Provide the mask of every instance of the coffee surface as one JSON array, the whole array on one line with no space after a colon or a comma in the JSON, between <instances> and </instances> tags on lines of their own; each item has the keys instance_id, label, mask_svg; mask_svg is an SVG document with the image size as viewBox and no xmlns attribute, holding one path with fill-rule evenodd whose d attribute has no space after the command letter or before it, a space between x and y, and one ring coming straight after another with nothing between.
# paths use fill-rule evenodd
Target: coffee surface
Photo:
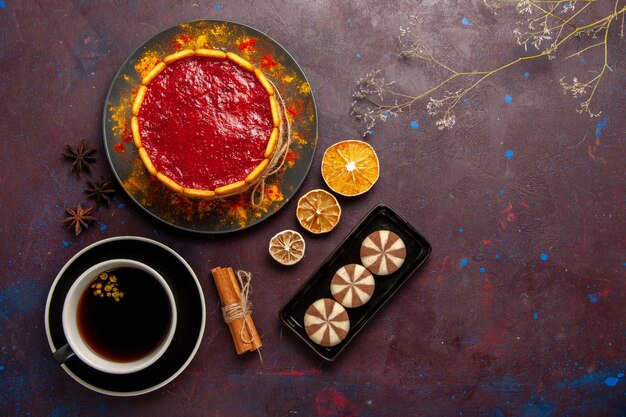
<instances>
[{"instance_id":1,"label":"coffee surface","mask_svg":"<svg viewBox=\"0 0 626 417\"><path fill-rule=\"evenodd\" d=\"M109 360L120 362L128 362L140 359L153 351L165 337L171 321L170 301L162 285L151 275L145 271L133 268L118 268L102 274L94 279L81 296L78 307L78 328L88 346L97 354Z\"/></svg>"}]
</instances>

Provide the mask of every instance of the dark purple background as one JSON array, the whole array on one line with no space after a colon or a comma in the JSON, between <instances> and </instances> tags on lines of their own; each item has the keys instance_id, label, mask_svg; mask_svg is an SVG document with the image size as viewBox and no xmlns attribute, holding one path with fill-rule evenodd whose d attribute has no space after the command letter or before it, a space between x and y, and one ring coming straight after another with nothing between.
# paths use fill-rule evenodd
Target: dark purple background
<instances>
[{"instance_id":1,"label":"dark purple background","mask_svg":"<svg viewBox=\"0 0 626 417\"><path fill-rule=\"evenodd\" d=\"M2 144L0 171L2 222L0 302L0 407L2 415L64 416L69 415L366 416L625 416L625 356L624 133L624 47L616 26L610 36L610 67L595 97L595 108L605 112L595 120L575 112L578 101L562 94L558 82L561 76L585 78L597 68L598 56L592 53L566 62L544 60L516 65L480 86L458 110L455 129L438 131L423 102L411 112L377 126L370 140L381 160L381 179L370 192L356 199L340 199L344 214L338 227L326 236L307 235L307 255L296 267L281 268L265 253L270 236L286 228L298 229L293 201L268 220L246 231L211 237L178 231L149 217L119 189L112 207L96 210L99 221L77 239L62 224L65 208L88 203L83 192L86 176L78 180L60 156L66 143L76 144L82 139L99 150L91 178L112 177L102 146L101 117L107 88L126 57L145 40L171 25L202 18L235 20L262 30L290 51L308 76L318 104L319 144L313 166L297 197L310 189L324 187L319 168L323 149L339 140L359 137L360 130L348 112L356 80L372 69L380 69L405 92L420 91L437 82L437 71L398 59L397 35L412 13L423 18L427 39L441 59L464 70L494 67L524 54L512 37L515 15L504 12L494 17L477 1L356 2L306 1L211 2L199 1L62 1L0 0L0 136ZM112 398L84 389L55 364L44 333L44 305L51 283L63 264L80 249L103 238L127 234L145 236L163 242L183 255L201 279L207 303L207 328L198 355L184 373L161 390L136 398ZM423 233L434 246L431 259L363 331L336 364L326 365L282 327L276 314L289 297L374 205L387 203ZM236 358L226 326L221 321L210 269L217 265L248 269L254 274L254 319L263 337L263 364L255 354Z\"/></svg>"}]
</instances>

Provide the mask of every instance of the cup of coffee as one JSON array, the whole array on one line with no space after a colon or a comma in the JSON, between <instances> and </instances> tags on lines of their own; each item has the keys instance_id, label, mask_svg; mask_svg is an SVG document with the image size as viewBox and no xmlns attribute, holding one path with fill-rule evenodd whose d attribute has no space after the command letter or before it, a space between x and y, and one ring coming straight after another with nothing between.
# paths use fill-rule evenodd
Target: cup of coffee
<instances>
[{"instance_id":1,"label":"cup of coffee","mask_svg":"<svg viewBox=\"0 0 626 417\"><path fill-rule=\"evenodd\" d=\"M53 354L61 364L74 355L89 366L104 372L114 374L124 374L136 372L149 366L159 359L166 351L174 336L177 321L176 304L172 291L165 279L156 271L148 265L129 259L112 259L94 265L81 274L68 291L63 307L62 318L63 329L68 343Z\"/></svg>"}]
</instances>

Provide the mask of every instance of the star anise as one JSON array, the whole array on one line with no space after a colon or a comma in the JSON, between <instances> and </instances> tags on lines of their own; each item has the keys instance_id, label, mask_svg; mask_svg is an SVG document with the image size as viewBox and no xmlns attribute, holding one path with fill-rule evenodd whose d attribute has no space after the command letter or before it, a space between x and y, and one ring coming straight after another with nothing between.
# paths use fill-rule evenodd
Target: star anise
<instances>
[{"instance_id":1,"label":"star anise","mask_svg":"<svg viewBox=\"0 0 626 417\"><path fill-rule=\"evenodd\" d=\"M116 192L115 188L112 186L110 181L108 181L103 177L101 177L100 182L95 182L87 179L87 186L84 190L88 197L96 200L98 204L105 204L109 206L111 202L111 198Z\"/></svg>"},{"instance_id":2,"label":"star anise","mask_svg":"<svg viewBox=\"0 0 626 417\"><path fill-rule=\"evenodd\" d=\"M96 150L92 148L88 149L85 149L85 141L83 138L80 143L77 147L73 147L67 144L66 145L66 152L62 152L62 156L69 159L73 162L71 170L74 171L75 169L79 178L83 171L90 171L90 164L95 161L95 157L91 156Z\"/></svg>"},{"instance_id":3,"label":"star anise","mask_svg":"<svg viewBox=\"0 0 626 417\"><path fill-rule=\"evenodd\" d=\"M80 203L77 206L76 211L70 208L66 209L66 212L69 216L64 221L67 225L74 228L75 235L77 236L85 229L89 227L89 222L97 220L96 218L90 215L93 211L93 207L83 208Z\"/></svg>"}]
</instances>

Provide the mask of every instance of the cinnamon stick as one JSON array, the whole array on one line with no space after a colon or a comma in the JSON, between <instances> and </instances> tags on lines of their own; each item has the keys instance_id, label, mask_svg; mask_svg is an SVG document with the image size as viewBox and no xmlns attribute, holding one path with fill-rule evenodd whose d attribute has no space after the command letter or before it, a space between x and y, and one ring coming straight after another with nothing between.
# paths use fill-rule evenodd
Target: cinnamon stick
<instances>
[{"instance_id":1,"label":"cinnamon stick","mask_svg":"<svg viewBox=\"0 0 626 417\"><path fill-rule=\"evenodd\" d=\"M244 317L236 318L227 323L238 355L258 349L262 346L261 341L249 311ZM232 268L225 268L217 267L211 270L214 281L223 307L241 304L241 288Z\"/></svg>"}]
</instances>

